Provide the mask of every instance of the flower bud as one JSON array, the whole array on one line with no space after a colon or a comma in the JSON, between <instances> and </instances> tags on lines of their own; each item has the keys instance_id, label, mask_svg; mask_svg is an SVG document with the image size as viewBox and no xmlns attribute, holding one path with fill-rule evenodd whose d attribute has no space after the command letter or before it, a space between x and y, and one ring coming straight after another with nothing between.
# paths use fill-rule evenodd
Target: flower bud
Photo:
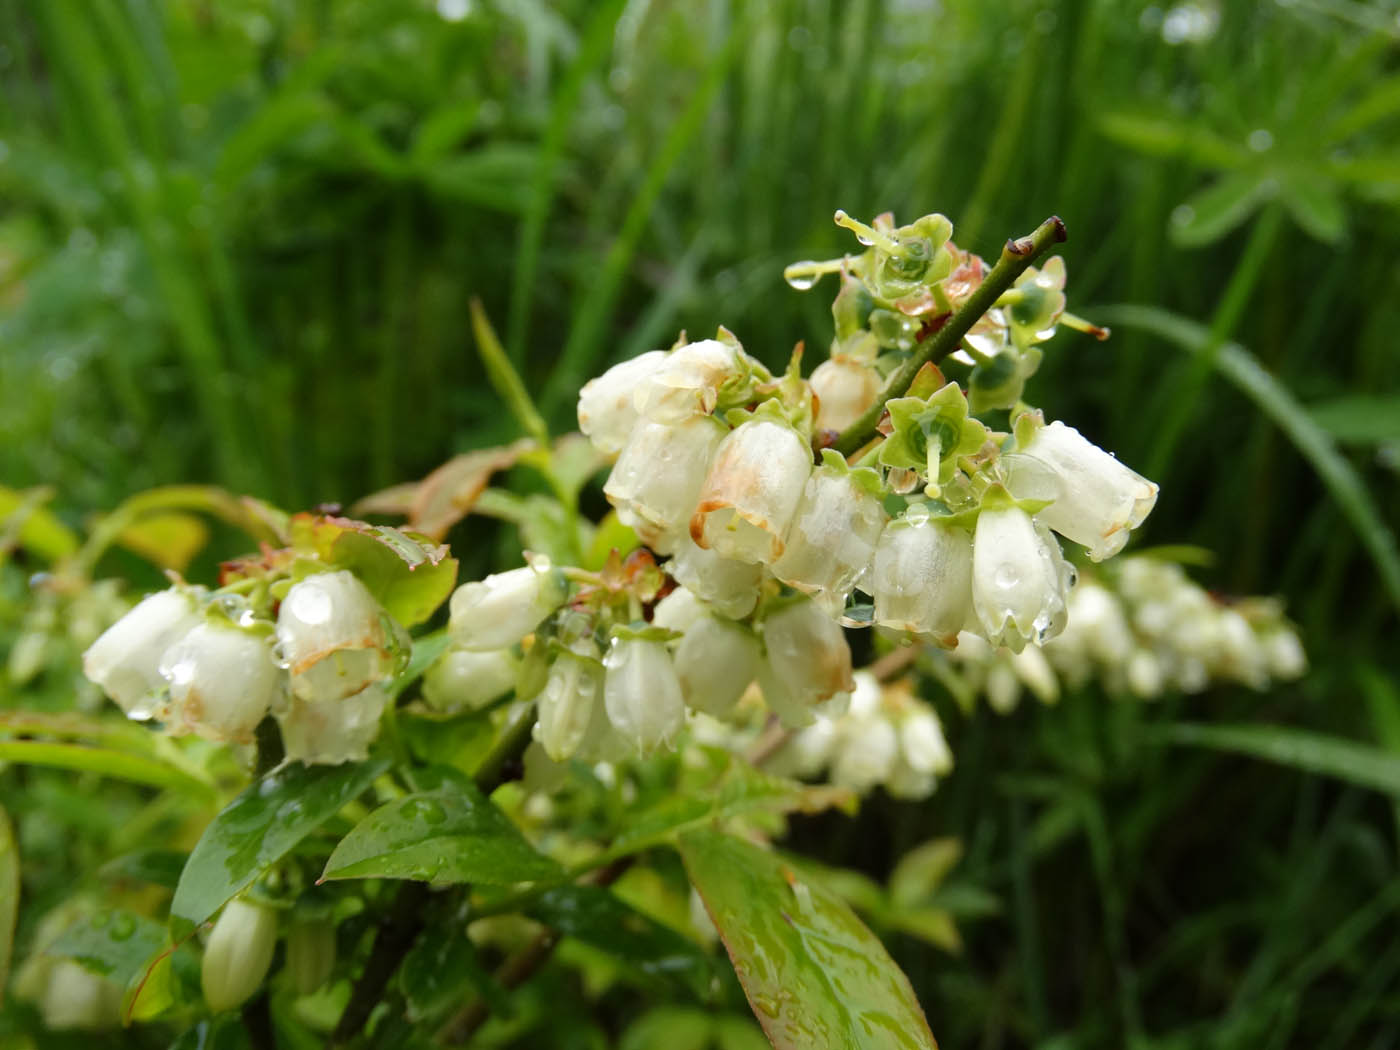
<instances>
[{"instance_id":1,"label":"flower bud","mask_svg":"<svg viewBox=\"0 0 1400 1050\"><path fill-rule=\"evenodd\" d=\"M312 575L292 585L280 606L276 629L278 651L291 676L292 693L305 701L334 701L357 693L393 671L394 628L387 614L360 580L348 569Z\"/></svg>"},{"instance_id":2,"label":"flower bud","mask_svg":"<svg viewBox=\"0 0 1400 1050\"><path fill-rule=\"evenodd\" d=\"M988 640L1018 653L1029 641L1043 642L1063 628L1065 605L1061 561L1048 547L1055 542L1040 535L1028 513L1011 504L1001 507L984 507L979 516L974 537L972 587L974 609Z\"/></svg>"},{"instance_id":3,"label":"flower bud","mask_svg":"<svg viewBox=\"0 0 1400 1050\"><path fill-rule=\"evenodd\" d=\"M701 415L671 426L642 419L635 427L604 486L604 494L617 511L619 519L634 530L643 543L661 553L669 553L688 526L714 454L726 432L722 422Z\"/></svg>"},{"instance_id":4,"label":"flower bud","mask_svg":"<svg viewBox=\"0 0 1400 1050\"><path fill-rule=\"evenodd\" d=\"M563 761L574 756L588 737L599 705L604 668L596 658L596 647L579 642L572 649L557 645L551 646L554 656L545 685L536 700L537 723L534 730L534 737L553 761Z\"/></svg>"},{"instance_id":5,"label":"flower bud","mask_svg":"<svg viewBox=\"0 0 1400 1050\"><path fill-rule=\"evenodd\" d=\"M1091 443L1075 430L1058 421L1036 429L1024 448L1005 457L1009 488L1018 498L1049 499L1054 501L1038 514L1041 521L1052 530L1085 547L1089 558L1097 563L1121 551L1131 531L1142 523L1155 504L1159 487L1125 466L1114 457Z\"/></svg>"},{"instance_id":6,"label":"flower bud","mask_svg":"<svg viewBox=\"0 0 1400 1050\"><path fill-rule=\"evenodd\" d=\"M380 718L391 697L381 683L374 683L355 695L338 700L309 701L294 696L284 710L274 713L279 722L286 758L308 764L338 764L366 759L370 745L377 736Z\"/></svg>"},{"instance_id":7,"label":"flower bud","mask_svg":"<svg viewBox=\"0 0 1400 1050\"><path fill-rule=\"evenodd\" d=\"M760 665L759 680L769 706L788 728L809 725L814 719L812 707L855 689L850 651L840 626L814 603L804 599L785 604L770 613L760 625L766 660Z\"/></svg>"},{"instance_id":8,"label":"flower bud","mask_svg":"<svg viewBox=\"0 0 1400 1050\"><path fill-rule=\"evenodd\" d=\"M107 693L131 718L144 720L156 716L164 704L153 693L165 684L159 670L160 662L165 650L200 621L196 598L187 590L173 587L145 598L103 633L86 651L83 658L84 674Z\"/></svg>"},{"instance_id":9,"label":"flower bud","mask_svg":"<svg viewBox=\"0 0 1400 1050\"><path fill-rule=\"evenodd\" d=\"M712 339L683 345L670 352L656 369L639 382L635 394L635 408L639 414L655 422L672 424L709 414L717 407L721 388L744 371L747 363L742 359L742 351L731 345Z\"/></svg>"},{"instance_id":10,"label":"flower bud","mask_svg":"<svg viewBox=\"0 0 1400 1050\"><path fill-rule=\"evenodd\" d=\"M669 357L666 351L656 349L620 363L585 384L580 392L577 413L580 430L600 451L611 454L621 451L638 418L635 397L639 385L660 368Z\"/></svg>"},{"instance_id":11,"label":"flower bud","mask_svg":"<svg viewBox=\"0 0 1400 1050\"><path fill-rule=\"evenodd\" d=\"M285 674L274 664L267 639L232 625L210 621L199 623L165 651L158 670L169 684L170 704L166 725L175 734L191 732L215 741L249 743L254 729L285 690Z\"/></svg>"},{"instance_id":12,"label":"flower bud","mask_svg":"<svg viewBox=\"0 0 1400 1050\"><path fill-rule=\"evenodd\" d=\"M1019 703L1022 689L1021 683L1013 668L1005 660L996 659L987 667L984 688L989 706L998 714L1005 715L1015 710Z\"/></svg>"},{"instance_id":13,"label":"flower bud","mask_svg":"<svg viewBox=\"0 0 1400 1050\"><path fill-rule=\"evenodd\" d=\"M763 568L759 564L735 560L697 546L688 535L682 534L676 538L674 554L666 566L667 571L689 591L727 617L737 619L748 615L756 605L763 579Z\"/></svg>"},{"instance_id":14,"label":"flower bud","mask_svg":"<svg viewBox=\"0 0 1400 1050\"><path fill-rule=\"evenodd\" d=\"M843 607L848 594L869 567L887 519L877 487L863 483L862 478L841 466L825 464L814 469L806 481L804 492L786 534L784 550L771 569L779 580L807 593L822 596L828 609Z\"/></svg>"},{"instance_id":15,"label":"flower bud","mask_svg":"<svg viewBox=\"0 0 1400 1050\"><path fill-rule=\"evenodd\" d=\"M674 658L676 672L685 701L693 709L721 718L731 710L757 675L761 652L758 640L748 628L731 620L707 615L688 629L676 647Z\"/></svg>"},{"instance_id":16,"label":"flower bud","mask_svg":"<svg viewBox=\"0 0 1400 1050\"><path fill-rule=\"evenodd\" d=\"M450 601L449 633L456 648L474 652L486 652L507 648L518 643L567 599L567 583L562 574L552 569L547 558L532 556L531 565L487 576L484 580L465 584L457 588Z\"/></svg>"},{"instance_id":17,"label":"flower bud","mask_svg":"<svg viewBox=\"0 0 1400 1050\"><path fill-rule=\"evenodd\" d=\"M53 1031L76 1030L95 1031L116 1028L121 1020L122 989L114 983L91 972L79 963L67 958L55 960L49 969L38 1004L45 1027Z\"/></svg>"},{"instance_id":18,"label":"flower bud","mask_svg":"<svg viewBox=\"0 0 1400 1050\"><path fill-rule=\"evenodd\" d=\"M837 354L816 366L809 381L817 402L815 427L840 432L853 424L874 402L881 388L880 376L873 367L848 356Z\"/></svg>"},{"instance_id":19,"label":"flower bud","mask_svg":"<svg viewBox=\"0 0 1400 1050\"><path fill-rule=\"evenodd\" d=\"M607 714L614 727L638 750L645 753L661 745L669 746L673 737L684 724L684 703L680 682L671 658L663 641L622 633L614 638L604 661L606 671L604 693Z\"/></svg>"},{"instance_id":20,"label":"flower bud","mask_svg":"<svg viewBox=\"0 0 1400 1050\"><path fill-rule=\"evenodd\" d=\"M440 712L448 714L482 709L514 689L520 661L511 649L476 652L459 649L448 649L424 674L422 696L427 705Z\"/></svg>"},{"instance_id":21,"label":"flower bud","mask_svg":"<svg viewBox=\"0 0 1400 1050\"><path fill-rule=\"evenodd\" d=\"M215 924L206 944L201 973L203 993L209 1009L215 1013L236 1008L249 999L261 985L271 965L277 937L277 915L276 910L242 899L228 901Z\"/></svg>"},{"instance_id":22,"label":"flower bud","mask_svg":"<svg viewBox=\"0 0 1400 1050\"><path fill-rule=\"evenodd\" d=\"M914 507L884 529L875 552L870 588L875 605L874 620L878 624L931 637L946 648L956 645L958 633L966 620L971 596L973 543L963 528L943 524L921 507Z\"/></svg>"},{"instance_id":23,"label":"flower bud","mask_svg":"<svg viewBox=\"0 0 1400 1050\"><path fill-rule=\"evenodd\" d=\"M295 921L287 930L285 968L298 995L308 995L322 987L333 972L337 952L335 923L325 919Z\"/></svg>"},{"instance_id":24,"label":"flower bud","mask_svg":"<svg viewBox=\"0 0 1400 1050\"><path fill-rule=\"evenodd\" d=\"M729 433L719 447L690 522L690 534L695 543L722 556L746 562L774 563L784 550L783 538L799 503L812 470L812 456L806 442L791 426L765 419L747 421Z\"/></svg>"}]
</instances>

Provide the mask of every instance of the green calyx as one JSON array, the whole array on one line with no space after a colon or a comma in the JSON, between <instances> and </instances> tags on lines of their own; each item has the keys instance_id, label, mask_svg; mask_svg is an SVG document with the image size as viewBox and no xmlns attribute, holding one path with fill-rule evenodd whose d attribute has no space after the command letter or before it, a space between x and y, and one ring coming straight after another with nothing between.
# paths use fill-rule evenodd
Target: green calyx
<instances>
[{"instance_id":1,"label":"green calyx","mask_svg":"<svg viewBox=\"0 0 1400 1050\"><path fill-rule=\"evenodd\" d=\"M878 462L887 467L917 471L926 478L925 494L937 499L943 485L949 482L957 468L957 458L977 452L986 440L988 432L984 425L969 415L969 403L957 383L949 383L927 397L905 397L889 401L886 406L890 415L891 431L878 453Z\"/></svg>"},{"instance_id":2,"label":"green calyx","mask_svg":"<svg viewBox=\"0 0 1400 1050\"><path fill-rule=\"evenodd\" d=\"M1023 350L1049 338L1065 309L1066 299L1063 290L1065 282L1065 267L1062 257L1056 256L1049 259L1041 269L1028 268L1008 294L1003 309L1013 343Z\"/></svg>"},{"instance_id":3,"label":"green calyx","mask_svg":"<svg viewBox=\"0 0 1400 1050\"><path fill-rule=\"evenodd\" d=\"M975 366L968 381L972 412L979 413L999 409L1011 409L1020 401L1026 381L1035 374L1043 357L1042 351L1035 347L1020 349L1008 347L986 361Z\"/></svg>"},{"instance_id":4,"label":"green calyx","mask_svg":"<svg viewBox=\"0 0 1400 1050\"><path fill-rule=\"evenodd\" d=\"M820 468L847 479L861 490L879 499L885 495L885 489L880 473L872 468L852 466L835 450L828 448L821 451L822 464Z\"/></svg>"}]
</instances>

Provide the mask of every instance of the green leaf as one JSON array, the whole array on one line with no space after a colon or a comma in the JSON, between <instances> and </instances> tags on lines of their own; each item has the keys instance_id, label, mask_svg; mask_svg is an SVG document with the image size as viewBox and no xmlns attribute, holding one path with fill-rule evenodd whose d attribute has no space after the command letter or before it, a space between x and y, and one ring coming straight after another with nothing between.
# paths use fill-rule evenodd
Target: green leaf
<instances>
[{"instance_id":1,"label":"green leaf","mask_svg":"<svg viewBox=\"0 0 1400 1050\"><path fill-rule=\"evenodd\" d=\"M97 873L103 880L147 883L174 890L178 884L179 878L189 854L172 850L151 849L132 853L117 857L104 864Z\"/></svg>"},{"instance_id":2,"label":"green leaf","mask_svg":"<svg viewBox=\"0 0 1400 1050\"><path fill-rule=\"evenodd\" d=\"M1329 435L1314 423L1304 406L1243 347L1233 342L1222 345L1212 360L1213 366L1247 395L1286 434L1319 475L1367 549L1393 602L1400 609L1400 560L1395 535L1382 518L1366 486L1352 465L1338 452ZM1191 354L1198 354L1211 342L1207 327L1155 307L1117 306L1099 311L1107 322L1152 332Z\"/></svg>"},{"instance_id":3,"label":"green leaf","mask_svg":"<svg viewBox=\"0 0 1400 1050\"><path fill-rule=\"evenodd\" d=\"M295 514L291 523L293 545L338 568L352 570L393 618L408 628L429 619L450 595L456 581L458 562L448 554L448 548L415 534L386 526L374 525L346 518Z\"/></svg>"},{"instance_id":4,"label":"green leaf","mask_svg":"<svg viewBox=\"0 0 1400 1050\"><path fill-rule=\"evenodd\" d=\"M21 887L18 849L11 823L4 809L0 807L0 1006L3 1006L5 989L7 988Z\"/></svg>"},{"instance_id":5,"label":"green leaf","mask_svg":"<svg viewBox=\"0 0 1400 1050\"><path fill-rule=\"evenodd\" d=\"M712 1045L712 1020L708 1011L694 1007L666 1005L653 1008L629 1025L618 1044L619 1050L652 1050L663 1047L667 1050L705 1050Z\"/></svg>"},{"instance_id":6,"label":"green leaf","mask_svg":"<svg viewBox=\"0 0 1400 1050\"><path fill-rule=\"evenodd\" d=\"M1227 169L1241 166L1251 155L1239 145L1189 122L1172 118L1122 112L1109 112L1099 117L1098 124L1100 130L1106 137L1142 154L1159 157L1182 156L1201 166Z\"/></svg>"},{"instance_id":7,"label":"green leaf","mask_svg":"<svg viewBox=\"0 0 1400 1050\"><path fill-rule=\"evenodd\" d=\"M1400 756L1371 746L1306 730L1274 725L1209 725L1179 723L1161 727L1160 738L1166 742L1238 753L1288 766L1307 772L1331 776L1356 785L1400 797Z\"/></svg>"},{"instance_id":8,"label":"green leaf","mask_svg":"<svg viewBox=\"0 0 1400 1050\"><path fill-rule=\"evenodd\" d=\"M1307 171L1289 172L1281 181L1280 198L1298 225L1312 237L1329 244L1334 244L1341 240L1346 231L1346 212L1341 198L1332 180L1322 175Z\"/></svg>"},{"instance_id":9,"label":"green leaf","mask_svg":"<svg viewBox=\"0 0 1400 1050\"><path fill-rule=\"evenodd\" d=\"M534 849L505 814L464 778L446 780L434 790L414 793L380 807L359 823L336 847L327 862L322 879L386 877L438 882L472 882L506 884L554 878L561 874L560 866Z\"/></svg>"},{"instance_id":10,"label":"green leaf","mask_svg":"<svg viewBox=\"0 0 1400 1050\"><path fill-rule=\"evenodd\" d=\"M1309 404L1307 410L1314 423L1340 442L1351 444L1378 444L1390 441L1400 441L1400 394L1348 394L1333 399Z\"/></svg>"},{"instance_id":11,"label":"green leaf","mask_svg":"<svg viewBox=\"0 0 1400 1050\"><path fill-rule=\"evenodd\" d=\"M15 527L19 546L51 562L73 554L79 547L77 536L56 516L41 505L52 495L48 489L38 489L21 492L0 485L0 548L6 535Z\"/></svg>"},{"instance_id":12,"label":"green leaf","mask_svg":"<svg viewBox=\"0 0 1400 1050\"><path fill-rule=\"evenodd\" d=\"M936 1044L908 980L879 941L840 898L826 888L802 880L776 856L748 842L715 831L705 830L685 834L679 844L687 871L715 923L758 1020L777 1050L809 1050L813 1047L860 1047L864 1050L935 1050Z\"/></svg>"},{"instance_id":13,"label":"green leaf","mask_svg":"<svg viewBox=\"0 0 1400 1050\"><path fill-rule=\"evenodd\" d=\"M417 1023L425 1019L440 1017L462 1002L464 990L471 987L484 997L495 1013L509 1013L509 1000L503 988L479 962L475 948L462 923L444 922L431 925L421 935L405 958L398 975L399 987L404 996L409 1020Z\"/></svg>"},{"instance_id":14,"label":"green leaf","mask_svg":"<svg viewBox=\"0 0 1400 1050\"><path fill-rule=\"evenodd\" d=\"M158 758L80 744L27 740L0 740L0 762L12 762L84 771L155 787L176 789L206 798L212 794L211 786L180 768Z\"/></svg>"},{"instance_id":15,"label":"green leaf","mask_svg":"<svg viewBox=\"0 0 1400 1050\"><path fill-rule=\"evenodd\" d=\"M957 838L940 838L928 841L903 854L891 875L889 886L891 901L897 909L927 902L962 856L962 843Z\"/></svg>"},{"instance_id":16,"label":"green leaf","mask_svg":"<svg viewBox=\"0 0 1400 1050\"><path fill-rule=\"evenodd\" d=\"M474 297L470 302L471 320L478 352L490 382L520 424L525 433L543 446L549 446L548 428L501 344L479 300Z\"/></svg>"},{"instance_id":17,"label":"green leaf","mask_svg":"<svg viewBox=\"0 0 1400 1050\"><path fill-rule=\"evenodd\" d=\"M165 955L168 949L167 932L163 924L122 909L108 909L80 919L64 930L46 950L49 955L71 958L92 972L109 980L124 990L125 1010L141 990L143 979L155 957Z\"/></svg>"},{"instance_id":18,"label":"green leaf","mask_svg":"<svg viewBox=\"0 0 1400 1050\"><path fill-rule=\"evenodd\" d=\"M632 908L607 889L598 886L568 885L547 891L529 906L530 915L561 933L597 947L646 976L676 983L698 998L705 997L714 972L709 958L691 941L676 931Z\"/></svg>"},{"instance_id":19,"label":"green leaf","mask_svg":"<svg viewBox=\"0 0 1400 1050\"><path fill-rule=\"evenodd\" d=\"M390 764L383 758L330 767L290 764L270 773L248 787L213 819L196 845L182 873L171 906L172 925L178 936L185 936L289 852L296 845L363 792Z\"/></svg>"},{"instance_id":20,"label":"green leaf","mask_svg":"<svg viewBox=\"0 0 1400 1050\"><path fill-rule=\"evenodd\" d=\"M1173 212L1170 231L1171 239L1178 245L1189 247L1202 246L1218 240L1245 222L1261 203L1275 192L1275 183L1258 172L1228 173L1189 198Z\"/></svg>"},{"instance_id":21,"label":"green leaf","mask_svg":"<svg viewBox=\"0 0 1400 1050\"><path fill-rule=\"evenodd\" d=\"M118 544L161 568L182 572L187 568L190 562L208 542L210 531L203 519L183 511L170 511L143 515L122 531L117 538Z\"/></svg>"}]
</instances>

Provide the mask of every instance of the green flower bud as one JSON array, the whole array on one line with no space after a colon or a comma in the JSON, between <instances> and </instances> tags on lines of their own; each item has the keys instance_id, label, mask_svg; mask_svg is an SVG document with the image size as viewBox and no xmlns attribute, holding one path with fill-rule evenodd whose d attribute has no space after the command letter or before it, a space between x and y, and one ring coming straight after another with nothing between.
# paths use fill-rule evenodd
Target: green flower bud
<instances>
[{"instance_id":1,"label":"green flower bud","mask_svg":"<svg viewBox=\"0 0 1400 1050\"><path fill-rule=\"evenodd\" d=\"M205 949L201 973L201 982L206 1003L214 1013L234 1009L252 997L261 985L271 965L277 937L277 914L275 910L243 899L234 899L227 904L213 928Z\"/></svg>"},{"instance_id":2,"label":"green flower bud","mask_svg":"<svg viewBox=\"0 0 1400 1050\"><path fill-rule=\"evenodd\" d=\"M333 922L323 919L297 921L288 928L285 966L298 995L308 995L322 987L333 971L336 959L336 928Z\"/></svg>"}]
</instances>

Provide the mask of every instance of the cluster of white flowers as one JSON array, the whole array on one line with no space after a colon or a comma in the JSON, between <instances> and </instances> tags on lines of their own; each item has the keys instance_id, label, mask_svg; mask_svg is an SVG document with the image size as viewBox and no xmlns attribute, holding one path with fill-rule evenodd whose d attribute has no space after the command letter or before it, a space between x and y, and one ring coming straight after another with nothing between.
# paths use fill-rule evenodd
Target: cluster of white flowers
<instances>
[{"instance_id":1,"label":"cluster of white flowers","mask_svg":"<svg viewBox=\"0 0 1400 1050\"><path fill-rule=\"evenodd\" d=\"M311 763L335 764L366 756L389 696L384 684L400 665L406 650L406 635L350 570L321 571L287 584L274 621L257 618L250 604L237 593L212 593L181 583L145 598L95 640L84 655L84 670L132 719L161 721L171 734L195 734L215 741L249 743L258 724L271 712L279 724L286 758Z\"/></svg>"}]
</instances>

